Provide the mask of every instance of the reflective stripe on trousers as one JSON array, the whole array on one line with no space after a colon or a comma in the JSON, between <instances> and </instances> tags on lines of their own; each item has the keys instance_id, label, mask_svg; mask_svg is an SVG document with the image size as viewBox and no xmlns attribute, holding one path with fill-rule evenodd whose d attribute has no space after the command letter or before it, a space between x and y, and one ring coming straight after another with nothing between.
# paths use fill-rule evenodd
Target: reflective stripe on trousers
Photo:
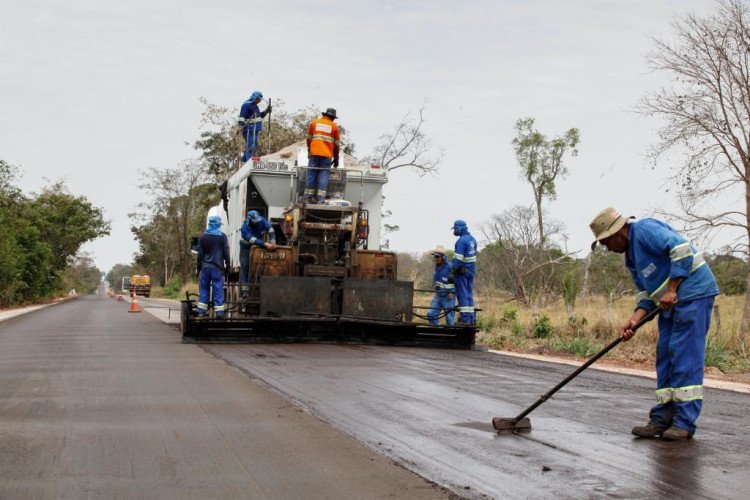
<instances>
[{"instance_id":1,"label":"reflective stripe on trousers","mask_svg":"<svg viewBox=\"0 0 750 500\"><path fill-rule=\"evenodd\" d=\"M673 401L679 402L703 399L703 385L693 385L689 386L674 388L665 388L656 390L656 398L658 403L664 404Z\"/></svg>"}]
</instances>

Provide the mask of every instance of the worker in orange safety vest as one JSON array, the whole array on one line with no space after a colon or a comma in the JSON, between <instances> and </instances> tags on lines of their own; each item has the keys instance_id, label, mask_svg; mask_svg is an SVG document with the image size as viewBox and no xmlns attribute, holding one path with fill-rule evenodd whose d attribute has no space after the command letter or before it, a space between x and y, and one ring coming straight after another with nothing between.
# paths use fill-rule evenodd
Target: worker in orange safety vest
<instances>
[{"instance_id":1,"label":"worker in orange safety vest","mask_svg":"<svg viewBox=\"0 0 750 500\"><path fill-rule=\"evenodd\" d=\"M307 144L308 154L308 171L303 200L312 203L322 203L325 199L331 165L335 168L339 166L340 132L339 126L333 121L337 118L335 109L329 107L320 117L312 121L308 128Z\"/></svg>"}]
</instances>

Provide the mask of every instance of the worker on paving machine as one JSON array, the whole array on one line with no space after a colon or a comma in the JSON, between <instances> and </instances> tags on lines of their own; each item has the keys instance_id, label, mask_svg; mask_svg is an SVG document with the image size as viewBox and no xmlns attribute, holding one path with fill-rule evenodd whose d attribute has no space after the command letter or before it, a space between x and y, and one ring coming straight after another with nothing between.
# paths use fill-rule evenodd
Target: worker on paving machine
<instances>
[{"instance_id":1,"label":"worker on paving machine","mask_svg":"<svg viewBox=\"0 0 750 500\"><path fill-rule=\"evenodd\" d=\"M256 90L251 94L250 98L242 104L239 117L238 124L241 128L242 135L245 142L245 150L242 157L243 163L256 156L258 140L262 127L262 120L272 109L270 103L267 108L261 112L258 105L261 101L263 97L262 93Z\"/></svg>"},{"instance_id":2,"label":"worker on paving machine","mask_svg":"<svg viewBox=\"0 0 750 500\"><path fill-rule=\"evenodd\" d=\"M200 237L198 241L197 272L199 280L199 297L196 312L202 316L208 311L209 297L212 294L215 316L222 317L225 309L224 302L224 274L229 269L230 261L228 238L221 230L221 216L215 215L209 217L207 229Z\"/></svg>"},{"instance_id":3,"label":"worker on paving machine","mask_svg":"<svg viewBox=\"0 0 750 500\"><path fill-rule=\"evenodd\" d=\"M303 200L309 203L322 203L325 199L331 165L335 168L339 166L340 134L339 126L333 121L337 118L336 109L328 108L321 117L314 120L309 124L307 140L308 158L308 168Z\"/></svg>"},{"instance_id":4,"label":"worker on paving machine","mask_svg":"<svg viewBox=\"0 0 750 500\"><path fill-rule=\"evenodd\" d=\"M254 245L271 250L276 250L276 241L275 232L272 225L255 210L249 210L243 224L240 229L241 234L240 247L240 274L241 298L247 298L249 291L249 286L250 254L251 250ZM264 234L268 235L268 242L264 241Z\"/></svg>"},{"instance_id":5,"label":"worker on paving machine","mask_svg":"<svg viewBox=\"0 0 750 500\"><path fill-rule=\"evenodd\" d=\"M435 295L431 302L429 310L427 314L430 324L435 325L439 325L439 315L444 312L447 325L454 325L455 293L454 277L452 271L453 267L451 263L447 261L445 251L442 247L438 247L432 254L435 260L434 277L434 283Z\"/></svg>"},{"instance_id":6,"label":"worker on paving machine","mask_svg":"<svg viewBox=\"0 0 750 500\"><path fill-rule=\"evenodd\" d=\"M706 337L709 328L714 300L719 291L715 278L703 257L686 239L665 223L651 218L632 221L610 207L600 212L590 224L596 239L591 245L592 251L599 242L611 251L625 254L625 263L639 292L635 311L621 329L621 337L625 342L635 335L631 328L650 311L657 307L662 309L658 322L659 333L656 356L657 385L656 394L657 404L650 410L650 420L647 425L634 427L631 432L637 436L648 438L660 436L667 440L683 440L693 436L702 406Z\"/></svg>"},{"instance_id":7,"label":"worker on paving machine","mask_svg":"<svg viewBox=\"0 0 750 500\"><path fill-rule=\"evenodd\" d=\"M475 238L469 233L467 223L462 220L456 220L452 228L454 235L459 237L455 244L455 249L452 262L455 284L456 297L458 301L459 319L459 324L474 325L476 321L473 294L473 284L476 267L477 243Z\"/></svg>"}]
</instances>

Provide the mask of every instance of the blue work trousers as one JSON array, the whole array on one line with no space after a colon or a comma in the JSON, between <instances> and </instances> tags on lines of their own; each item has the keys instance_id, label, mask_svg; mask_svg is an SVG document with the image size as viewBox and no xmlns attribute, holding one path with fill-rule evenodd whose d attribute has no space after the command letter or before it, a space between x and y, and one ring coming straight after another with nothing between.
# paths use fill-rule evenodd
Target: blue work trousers
<instances>
[{"instance_id":1,"label":"blue work trousers","mask_svg":"<svg viewBox=\"0 0 750 500\"><path fill-rule=\"evenodd\" d=\"M240 244L240 274L239 279L241 287L241 297L247 297L249 293L249 287L250 255L251 248L247 247L243 244Z\"/></svg>"},{"instance_id":2,"label":"blue work trousers","mask_svg":"<svg viewBox=\"0 0 750 500\"><path fill-rule=\"evenodd\" d=\"M306 197L311 198L317 195L317 199L321 201L325 200L330 171L332 163L332 158L320 156L309 156L307 176L304 194Z\"/></svg>"},{"instance_id":3,"label":"blue work trousers","mask_svg":"<svg viewBox=\"0 0 750 500\"><path fill-rule=\"evenodd\" d=\"M454 282L457 301L458 299L458 308L460 315L460 322L468 324L475 324L476 320L474 307L473 290L474 272L468 271L463 274L456 273Z\"/></svg>"},{"instance_id":4,"label":"blue work trousers","mask_svg":"<svg viewBox=\"0 0 750 500\"><path fill-rule=\"evenodd\" d=\"M246 162L253 157L256 156L257 150L257 142L259 133L255 131L255 129L251 127L245 127L245 130L243 130L243 135L246 141L245 150L243 154L242 159L243 163Z\"/></svg>"},{"instance_id":5,"label":"blue work trousers","mask_svg":"<svg viewBox=\"0 0 750 500\"><path fill-rule=\"evenodd\" d=\"M445 320L446 318L446 324L453 325L455 321L454 317L455 297L450 298L446 295L442 296L436 294L432 300L427 314L430 324L435 325L439 325L439 315L442 311L446 311Z\"/></svg>"},{"instance_id":6,"label":"blue work trousers","mask_svg":"<svg viewBox=\"0 0 750 500\"><path fill-rule=\"evenodd\" d=\"M668 427L672 425L695 433L697 420L702 408L702 389L705 361L706 338L710 323L714 296L677 303L671 311L660 314L656 364L657 380L657 405L653 407L650 413L651 420L659 426Z\"/></svg>"},{"instance_id":7,"label":"blue work trousers","mask_svg":"<svg viewBox=\"0 0 750 500\"><path fill-rule=\"evenodd\" d=\"M199 280L199 297L197 305L197 313L204 314L208 309L208 305L210 301L210 295L212 295L215 314L216 318L224 315L224 277L222 271L212 265L204 265L201 270Z\"/></svg>"}]
</instances>

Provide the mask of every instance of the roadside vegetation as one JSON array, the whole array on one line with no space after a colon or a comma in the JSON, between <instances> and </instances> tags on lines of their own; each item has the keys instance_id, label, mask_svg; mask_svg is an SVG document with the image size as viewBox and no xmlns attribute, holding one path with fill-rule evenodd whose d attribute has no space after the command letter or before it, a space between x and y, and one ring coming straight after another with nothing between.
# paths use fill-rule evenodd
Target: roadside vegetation
<instances>
[{"instance_id":1,"label":"roadside vegetation","mask_svg":"<svg viewBox=\"0 0 750 500\"><path fill-rule=\"evenodd\" d=\"M101 280L101 272L94 264L91 256L80 252L81 246L86 242L109 234L110 224L103 217L102 208L94 207L85 197L73 195L62 181L51 183L38 193L24 194L17 185L19 169L0 159L0 225L3 229L0 246L0 307L4 307L41 301L67 294L72 290L81 295L94 292Z\"/></svg>"}]
</instances>

